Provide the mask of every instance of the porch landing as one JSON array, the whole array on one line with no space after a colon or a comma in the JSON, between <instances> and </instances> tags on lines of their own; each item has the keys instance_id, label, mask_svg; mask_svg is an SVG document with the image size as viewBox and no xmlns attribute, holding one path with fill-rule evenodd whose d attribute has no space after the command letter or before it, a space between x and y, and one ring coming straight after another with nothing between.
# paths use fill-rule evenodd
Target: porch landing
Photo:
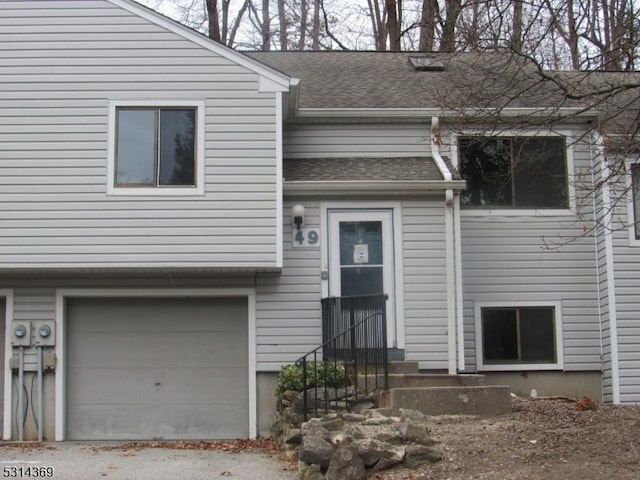
<instances>
[{"instance_id":1,"label":"porch landing","mask_svg":"<svg viewBox=\"0 0 640 480\"><path fill-rule=\"evenodd\" d=\"M485 385L484 376L467 374L455 375L420 373L416 362L389 362L389 390L383 391L379 394L378 403L379 408L389 408L396 411L402 408L416 410L428 415L462 414L469 415L491 415L511 412L511 403L510 386Z\"/></svg>"}]
</instances>

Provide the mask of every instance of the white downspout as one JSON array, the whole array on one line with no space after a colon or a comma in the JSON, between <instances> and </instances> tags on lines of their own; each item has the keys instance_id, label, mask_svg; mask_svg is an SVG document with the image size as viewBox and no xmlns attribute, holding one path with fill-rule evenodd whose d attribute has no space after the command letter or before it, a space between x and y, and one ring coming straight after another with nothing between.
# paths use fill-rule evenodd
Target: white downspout
<instances>
[{"instance_id":1,"label":"white downspout","mask_svg":"<svg viewBox=\"0 0 640 480\"><path fill-rule=\"evenodd\" d=\"M603 228L603 232L605 247L605 261L606 281L608 298L610 341L611 368L612 384L612 395L614 404L619 404L621 400L619 362L617 316L617 304L615 284L615 269L613 249L613 232L606 229L613 227L613 218L611 196L609 185L609 180L611 173L604 153L603 140L600 135L596 135L595 137L600 165L600 171L602 187Z\"/></svg>"},{"instance_id":2,"label":"white downspout","mask_svg":"<svg viewBox=\"0 0 640 480\"><path fill-rule=\"evenodd\" d=\"M453 189L447 189L445 192L445 221L446 273L447 305L447 326L448 348L448 374L455 375L457 371L457 366L456 337L460 337L456 333L456 301L455 234L454 211L455 206ZM441 174L445 182L452 182L452 175L448 168L439 151L439 146L441 141L438 117L432 117L431 124L431 148L433 159Z\"/></svg>"}]
</instances>

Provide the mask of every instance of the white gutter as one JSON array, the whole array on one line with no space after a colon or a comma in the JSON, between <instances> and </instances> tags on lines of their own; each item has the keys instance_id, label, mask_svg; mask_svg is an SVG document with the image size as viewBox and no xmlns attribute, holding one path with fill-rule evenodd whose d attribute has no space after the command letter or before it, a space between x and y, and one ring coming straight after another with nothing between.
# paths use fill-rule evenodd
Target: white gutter
<instances>
[{"instance_id":1,"label":"white gutter","mask_svg":"<svg viewBox=\"0 0 640 480\"><path fill-rule=\"evenodd\" d=\"M422 119L426 121L441 116L446 116L447 118L460 119L482 116L506 119L538 118L543 119L559 119L589 121L597 117L596 113L581 108L563 107L536 107L532 108L502 108L490 109L470 108L457 110L451 109L429 108L299 108L296 112L296 118L302 119L367 118L375 118L394 119L405 118L417 120Z\"/></svg>"},{"instance_id":2,"label":"white gutter","mask_svg":"<svg viewBox=\"0 0 640 480\"><path fill-rule=\"evenodd\" d=\"M618 341L617 316L617 304L615 284L615 265L614 261L612 232L613 218L611 196L609 185L609 179L611 174L604 151L604 144L602 136L598 134L594 134L595 142L597 146L600 168L602 196L602 204L603 214L602 218L605 249L606 281L607 289L609 316L609 326L611 358L611 372L613 404L620 404L620 383Z\"/></svg>"},{"instance_id":3,"label":"white gutter","mask_svg":"<svg viewBox=\"0 0 640 480\"><path fill-rule=\"evenodd\" d=\"M365 194L378 196L383 195L423 195L427 192L441 192L445 190L462 190L466 186L463 181L452 180L451 182L444 182L440 180L427 180L423 181L284 181L284 195L312 195L316 196L353 195Z\"/></svg>"},{"instance_id":4,"label":"white gutter","mask_svg":"<svg viewBox=\"0 0 640 480\"><path fill-rule=\"evenodd\" d=\"M453 190L448 188L445 192L445 227L446 269L447 309L448 366L448 373L454 376L457 372L456 338L460 336L459 332L456 332L456 303L455 234L454 211L455 207ZM439 148L441 141L438 117L434 116L431 120L431 146L432 156L445 182L451 182L453 177L440 153Z\"/></svg>"}]
</instances>

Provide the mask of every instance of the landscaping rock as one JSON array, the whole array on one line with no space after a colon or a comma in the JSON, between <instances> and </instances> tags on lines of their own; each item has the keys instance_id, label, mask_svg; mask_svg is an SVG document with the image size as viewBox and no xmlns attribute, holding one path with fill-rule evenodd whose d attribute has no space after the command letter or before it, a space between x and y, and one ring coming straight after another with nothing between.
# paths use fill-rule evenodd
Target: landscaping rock
<instances>
[{"instance_id":1,"label":"landscaping rock","mask_svg":"<svg viewBox=\"0 0 640 480\"><path fill-rule=\"evenodd\" d=\"M423 424L418 424L411 421L405 421L399 426L398 431L405 442L413 442L425 445L431 445L433 442L431 438L430 432L427 426Z\"/></svg>"},{"instance_id":2,"label":"landscaping rock","mask_svg":"<svg viewBox=\"0 0 640 480\"><path fill-rule=\"evenodd\" d=\"M388 456L383 457L372 467L372 472L379 471L391 468L403 462L406 456L406 451L404 447L399 447L397 450Z\"/></svg>"},{"instance_id":3,"label":"landscaping rock","mask_svg":"<svg viewBox=\"0 0 640 480\"><path fill-rule=\"evenodd\" d=\"M391 445L372 438L369 438L357 443L357 447L358 453L362 460L365 466L369 468L374 466L384 459L392 461L391 467L392 466L402 462L405 455L404 448Z\"/></svg>"},{"instance_id":4,"label":"landscaping rock","mask_svg":"<svg viewBox=\"0 0 640 480\"><path fill-rule=\"evenodd\" d=\"M314 464L319 466L324 469L328 468L334 452L334 447L322 437L313 435L307 435L303 437L298 453L299 460L308 465Z\"/></svg>"},{"instance_id":5,"label":"landscaping rock","mask_svg":"<svg viewBox=\"0 0 640 480\"><path fill-rule=\"evenodd\" d=\"M426 445L410 445L406 447L406 454L405 463L410 466L415 466L427 463L441 461L442 455L431 447Z\"/></svg>"},{"instance_id":6,"label":"landscaping rock","mask_svg":"<svg viewBox=\"0 0 640 480\"><path fill-rule=\"evenodd\" d=\"M297 428L292 428L288 433L285 439L285 443L291 445L298 445L301 443L302 439L302 433L301 429Z\"/></svg>"},{"instance_id":7,"label":"landscaping rock","mask_svg":"<svg viewBox=\"0 0 640 480\"><path fill-rule=\"evenodd\" d=\"M343 420L346 422L361 422L368 418L363 415L355 413L345 413L343 416Z\"/></svg>"},{"instance_id":8,"label":"landscaping rock","mask_svg":"<svg viewBox=\"0 0 640 480\"><path fill-rule=\"evenodd\" d=\"M324 480L324 475L322 474L320 466L315 464L309 465L299 461L298 471L300 480Z\"/></svg>"},{"instance_id":9,"label":"landscaping rock","mask_svg":"<svg viewBox=\"0 0 640 480\"><path fill-rule=\"evenodd\" d=\"M325 480L362 480L366 478L367 474L362 460L358 454L358 450L356 446L352 445L343 445L338 447L331 460L329 467L325 476Z\"/></svg>"}]
</instances>

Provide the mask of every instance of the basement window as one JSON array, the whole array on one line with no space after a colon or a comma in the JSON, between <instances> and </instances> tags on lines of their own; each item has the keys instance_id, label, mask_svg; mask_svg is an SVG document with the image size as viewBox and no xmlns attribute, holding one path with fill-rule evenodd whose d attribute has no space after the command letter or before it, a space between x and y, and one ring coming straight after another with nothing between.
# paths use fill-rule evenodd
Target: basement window
<instances>
[{"instance_id":1,"label":"basement window","mask_svg":"<svg viewBox=\"0 0 640 480\"><path fill-rule=\"evenodd\" d=\"M479 345L479 369L489 370L546 369L560 368L561 361L560 344L560 333L558 313L559 307L552 305L536 305L534 306L483 306L479 307L480 340Z\"/></svg>"}]
</instances>

